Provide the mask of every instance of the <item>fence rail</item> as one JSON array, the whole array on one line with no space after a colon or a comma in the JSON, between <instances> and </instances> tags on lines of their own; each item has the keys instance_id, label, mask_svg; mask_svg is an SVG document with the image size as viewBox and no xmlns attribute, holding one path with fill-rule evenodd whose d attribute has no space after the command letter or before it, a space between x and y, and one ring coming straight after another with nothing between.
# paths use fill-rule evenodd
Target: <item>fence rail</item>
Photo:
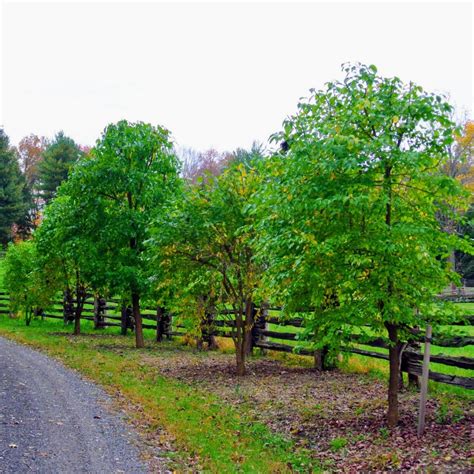
<instances>
[{"instance_id":1,"label":"fence rail","mask_svg":"<svg viewBox=\"0 0 474 474\"><path fill-rule=\"evenodd\" d=\"M305 342L298 340L298 333L273 330L268 325L274 325L281 329L293 327L299 329L305 326L302 318L283 319L262 316L263 311L258 314L258 308L254 308L256 322L252 329L252 346L258 348L315 357L314 349L276 341ZM102 316L98 316L97 302L89 298L85 303L82 319L96 322L97 327L119 327L123 330L133 326L123 311L119 300L111 299L101 305ZM165 337L182 336L186 335L186 328L181 324L172 322L170 315L156 308L143 307L142 315L144 328L156 330L158 341ZM381 349L388 349L387 341L380 337L369 337L358 334L351 334L349 344L342 351L358 355L384 360L388 360L388 353L367 350L360 346L366 346ZM474 358L462 356L449 356L441 354L431 355L431 362L467 370L474 370ZM401 363L401 370L414 375L421 375L421 363L423 356L411 347L402 352ZM474 389L474 378L429 371L429 378L438 382L462 387L470 390ZM436 346L461 348L474 345L474 336L447 336L439 335L433 337L432 344ZM207 329L204 335L232 338L236 323L234 319L214 319L211 324L212 330ZM5 292L0 292L0 314L10 314L8 309L9 297ZM64 319L62 308L41 314L43 318ZM473 325L474 315L466 315L458 324ZM413 342L423 343L425 337L413 330ZM219 315L232 318L233 311L227 309L220 311ZM266 307L272 311L282 311L280 307ZM58 300L53 303L57 306L63 306L63 301ZM307 308L300 312L312 311ZM146 323L153 320L153 324Z\"/></svg>"}]
</instances>

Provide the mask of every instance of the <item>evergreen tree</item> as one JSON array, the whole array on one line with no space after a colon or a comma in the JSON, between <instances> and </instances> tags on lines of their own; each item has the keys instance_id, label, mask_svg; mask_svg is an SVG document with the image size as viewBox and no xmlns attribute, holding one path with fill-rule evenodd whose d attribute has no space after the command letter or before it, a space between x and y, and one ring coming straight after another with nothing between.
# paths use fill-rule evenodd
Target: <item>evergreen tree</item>
<instances>
[{"instance_id":1,"label":"evergreen tree","mask_svg":"<svg viewBox=\"0 0 474 474\"><path fill-rule=\"evenodd\" d=\"M15 222L15 234L24 240L30 236L32 231L36 228L36 221L38 214L38 210L36 201L34 197L32 188L28 184L26 176L22 173L21 176L23 210L21 215Z\"/></svg>"},{"instance_id":2,"label":"evergreen tree","mask_svg":"<svg viewBox=\"0 0 474 474\"><path fill-rule=\"evenodd\" d=\"M21 218L25 211L25 207L23 199L24 178L21 173L17 156L15 152L9 145L9 139L2 128L0 130L0 245L5 245L12 237L12 225Z\"/></svg>"},{"instance_id":3,"label":"evergreen tree","mask_svg":"<svg viewBox=\"0 0 474 474\"><path fill-rule=\"evenodd\" d=\"M461 275L463 279L474 280L474 256L467 253L460 251L456 251L456 269ZM465 219L461 226L460 225L459 234L471 239L474 240L474 204L471 204L469 210L465 215Z\"/></svg>"},{"instance_id":4,"label":"evergreen tree","mask_svg":"<svg viewBox=\"0 0 474 474\"><path fill-rule=\"evenodd\" d=\"M55 137L51 144L47 147L43 155L43 159L39 164L39 189L42 199L47 203L56 196L56 191L60 184L67 179L69 170L71 167L83 154L78 145L70 138L66 136L63 132L59 132Z\"/></svg>"}]
</instances>

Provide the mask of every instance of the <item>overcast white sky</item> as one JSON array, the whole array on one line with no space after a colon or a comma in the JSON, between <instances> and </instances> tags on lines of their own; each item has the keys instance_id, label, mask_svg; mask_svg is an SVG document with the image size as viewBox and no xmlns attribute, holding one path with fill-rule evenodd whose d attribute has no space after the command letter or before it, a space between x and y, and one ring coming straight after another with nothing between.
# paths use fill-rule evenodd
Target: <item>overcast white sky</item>
<instances>
[{"instance_id":1,"label":"overcast white sky","mask_svg":"<svg viewBox=\"0 0 474 474\"><path fill-rule=\"evenodd\" d=\"M321 88L326 81L341 77L340 64L349 60L376 64L381 73L415 81L427 89L449 93L460 114L467 111L472 118L473 102L472 76L473 48L472 33L473 15L471 2L421 3L336 3L250 3L66 2L58 3L2 1L2 51L1 66L2 96L0 122L15 145L24 135L34 133L50 137L61 129L80 143L92 145L108 123L122 119L147 121L170 128L178 145L204 149L212 147L223 150L249 146L254 139L265 142L270 134L280 129L283 119L294 111L299 98L308 94L309 87Z\"/></svg>"}]
</instances>

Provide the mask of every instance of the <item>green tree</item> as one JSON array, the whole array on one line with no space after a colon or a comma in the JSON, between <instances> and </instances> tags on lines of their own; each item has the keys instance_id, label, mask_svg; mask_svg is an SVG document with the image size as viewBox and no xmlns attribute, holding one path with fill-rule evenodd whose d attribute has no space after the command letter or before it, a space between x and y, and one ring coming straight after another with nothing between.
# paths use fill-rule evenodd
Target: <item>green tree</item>
<instances>
[{"instance_id":1,"label":"green tree","mask_svg":"<svg viewBox=\"0 0 474 474\"><path fill-rule=\"evenodd\" d=\"M25 206L23 190L24 190L24 180L20 170L17 156L14 150L10 147L8 138L3 129L0 129L0 245L4 245L12 239L12 225L21 219L25 212Z\"/></svg>"},{"instance_id":2,"label":"green tree","mask_svg":"<svg viewBox=\"0 0 474 474\"><path fill-rule=\"evenodd\" d=\"M10 296L10 307L13 312L22 312L25 318L26 325L29 325L33 316L35 311L42 310L51 305L55 294L56 285L54 283L51 268L44 268L40 266L36 244L33 240L29 240L15 244L10 244L6 253L4 261L5 276L4 279L4 285Z\"/></svg>"},{"instance_id":3,"label":"green tree","mask_svg":"<svg viewBox=\"0 0 474 474\"><path fill-rule=\"evenodd\" d=\"M56 196L57 189L61 183L68 178L68 174L71 168L81 157L83 153L73 139L66 136L63 132L59 132L51 143L46 148L38 165L38 178L39 182L38 187L41 198L47 203Z\"/></svg>"},{"instance_id":4,"label":"green tree","mask_svg":"<svg viewBox=\"0 0 474 474\"><path fill-rule=\"evenodd\" d=\"M143 347L144 343L140 310L140 297L147 292L149 281L146 277L145 262L142 257L145 242L149 237L149 227L152 217L160 212L166 202L179 188L178 161L174 153L169 131L162 127L143 123L131 123L121 121L107 127L102 137L91 151L90 156L79 163L61 192L71 197L82 212L81 222L85 223L77 231L82 234L83 241L94 247L94 259L101 262L104 271L96 274L95 287L101 284L108 287L111 292L123 295L128 294L127 302L131 303L135 322L136 347ZM82 246L85 254L90 255L89 251Z\"/></svg>"},{"instance_id":5,"label":"green tree","mask_svg":"<svg viewBox=\"0 0 474 474\"><path fill-rule=\"evenodd\" d=\"M43 220L35 235L38 251L38 264L44 269L48 268L48 271L56 285L56 291L63 291L65 304L70 305L74 322L74 335L80 334L81 328L80 321L86 300L90 291L94 289L100 279L102 262L97 255L98 249L85 230L90 224L88 214L84 212L83 203L77 201L66 193L67 187L63 185L58 189L58 195L46 206ZM65 319L69 316L66 310Z\"/></svg>"},{"instance_id":6,"label":"green tree","mask_svg":"<svg viewBox=\"0 0 474 474\"><path fill-rule=\"evenodd\" d=\"M225 305L230 305L234 312L236 325L232 332L236 353L237 374L245 375L245 361L248 351L253 323L252 304L255 300L261 274L261 268L254 260L253 242L255 235L252 216L248 204L259 183L259 175L256 160L230 163L227 169L216 177L210 176L199 184L187 186L185 194L176 198L174 208L163 214L157 222L152 242L160 265L160 273L164 278L161 283L166 286L166 279L171 280L174 274L179 274L180 289L176 293L180 298L194 301L194 306L199 306L199 299L203 297L212 298Z\"/></svg>"},{"instance_id":7,"label":"green tree","mask_svg":"<svg viewBox=\"0 0 474 474\"><path fill-rule=\"evenodd\" d=\"M454 126L450 119L451 107L441 96L428 93L414 84L404 84L399 78L380 78L374 66L346 65L344 80L328 83L324 91L311 90L311 98L298 104L298 113L284 121L284 131L274 136L275 140L284 141L289 149L286 154L274 157L267 185L259 196L261 227L260 252L272 262L268 271L273 287L295 304L300 300L317 308L309 322L310 327L323 341L336 346L348 336L353 325L385 333L389 347L390 368L387 418L389 426L397 425L400 350L413 328L449 320L449 312L439 310L442 303L434 297L452 280L458 281L458 276L448 267L447 258L451 249L458 248L473 252L468 242L442 231L436 218L437 212L443 212L456 219L451 210L464 207L466 195L456 181L440 172L440 164L447 159L447 149L453 142Z\"/></svg>"}]
</instances>

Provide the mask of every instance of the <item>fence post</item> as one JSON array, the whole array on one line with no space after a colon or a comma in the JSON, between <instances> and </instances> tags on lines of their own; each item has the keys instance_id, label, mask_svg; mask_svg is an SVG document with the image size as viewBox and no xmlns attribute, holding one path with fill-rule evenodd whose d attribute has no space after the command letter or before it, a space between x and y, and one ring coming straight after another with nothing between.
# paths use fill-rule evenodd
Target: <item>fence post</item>
<instances>
[{"instance_id":1,"label":"fence post","mask_svg":"<svg viewBox=\"0 0 474 474\"><path fill-rule=\"evenodd\" d=\"M246 355L251 355L254 347L255 333L256 329L255 326L257 310L254 302L247 300L245 304L245 311L244 334L248 337L244 339L245 351ZM250 332L248 329L250 325Z\"/></svg>"},{"instance_id":2,"label":"fence post","mask_svg":"<svg viewBox=\"0 0 474 474\"><path fill-rule=\"evenodd\" d=\"M205 318L205 339L208 345L208 350L214 350L218 349L218 345L214 333L215 328L213 322L214 322L216 310L214 305L210 306L206 307Z\"/></svg>"},{"instance_id":3,"label":"fence post","mask_svg":"<svg viewBox=\"0 0 474 474\"><path fill-rule=\"evenodd\" d=\"M418 375L408 372L408 388L412 388L418 390L420 387L420 383ZM406 350L410 350L414 352L418 352L419 353L421 349L421 345L416 341L410 341L407 346ZM402 364L404 364L405 358L405 357L402 357ZM406 355L406 352L404 352L404 356Z\"/></svg>"},{"instance_id":4,"label":"fence post","mask_svg":"<svg viewBox=\"0 0 474 474\"><path fill-rule=\"evenodd\" d=\"M268 305L267 303L262 303L259 311L257 311L255 305L253 306L254 316L254 323L252 328L251 341L251 345L252 349L261 341L266 339L266 337L261 335L261 331L265 331L267 327ZM260 349L263 356L266 352L266 349Z\"/></svg>"},{"instance_id":5,"label":"fence post","mask_svg":"<svg viewBox=\"0 0 474 474\"><path fill-rule=\"evenodd\" d=\"M98 296L94 296L94 329L103 329L105 321L105 311L106 303L105 299Z\"/></svg>"},{"instance_id":6,"label":"fence post","mask_svg":"<svg viewBox=\"0 0 474 474\"><path fill-rule=\"evenodd\" d=\"M156 323L157 321L156 330L156 342L162 342L164 333L165 333L164 322L164 317L165 311L163 307L158 305L157 310L157 314Z\"/></svg>"},{"instance_id":7,"label":"fence post","mask_svg":"<svg viewBox=\"0 0 474 474\"><path fill-rule=\"evenodd\" d=\"M121 310L121 335L126 335L127 333L127 328L132 327L130 317L131 311L129 307L124 305L122 305Z\"/></svg>"},{"instance_id":8,"label":"fence post","mask_svg":"<svg viewBox=\"0 0 474 474\"><path fill-rule=\"evenodd\" d=\"M425 344L424 353L422 373L421 387L420 398L419 415L418 426L418 436L422 435L424 431L425 423L426 407L428 384L429 372L430 352L430 348L432 333L432 329L431 325L427 325L426 330Z\"/></svg>"},{"instance_id":9,"label":"fence post","mask_svg":"<svg viewBox=\"0 0 474 474\"><path fill-rule=\"evenodd\" d=\"M164 333L165 333L168 340L172 340L172 334L171 336L172 328L172 316L170 312L166 311L164 314Z\"/></svg>"},{"instance_id":10,"label":"fence post","mask_svg":"<svg viewBox=\"0 0 474 474\"><path fill-rule=\"evenodd\" d=\"M41 317L41 318L44 322L45 317L44 316L44 310L42 308L36 307L34 309L34 316L37 317Z\"/></svg>"}]
</instances>

